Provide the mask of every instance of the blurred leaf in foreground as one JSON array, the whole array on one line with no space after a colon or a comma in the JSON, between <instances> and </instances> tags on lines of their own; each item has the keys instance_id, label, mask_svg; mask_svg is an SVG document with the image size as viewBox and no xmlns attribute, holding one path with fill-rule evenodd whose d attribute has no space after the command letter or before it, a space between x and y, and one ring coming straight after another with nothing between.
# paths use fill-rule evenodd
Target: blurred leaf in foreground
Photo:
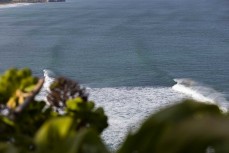
<instances>
[{"instance_id":1,"label":"blurred leaf in foreground","mask_svg":"<svg viewBox=\"0 0 229 153\"><path fill-rule=\"evenodd\" d=\"M195 102L191 100L187 100L182 103L175 105L160 111L149 118L145 121L141 127L137 132L133 134L129 134L126 140L117 153L128 153L133 152L144 153L148 152L161 153L205 153L208 148L212 148L216 152L223 153L229 152L229 148L224 146L229 146L229 118L224 114L221 111L216 105Z\"/></svg>"},{"instance_id":2,"label":"blurred leaf in foreground","mask_svg":"<svg viewBox=\"0 0 229 153\"><path fill-rule=\"evenodd\" d=\"M64 152L66 148L63 148L64 144L65 144L68 137L70 136L72 123L73 121L71 117L58 117L53 119L52 119L44 123L40 129L38 131L35 136L35 143L37 147L37 151L40 152L47 152L47 148L49 148L49 151L52 152Z\"/></svg>"},{"instance_id":3,"label":"blurred leaf in foreground","mask_svg":"<svg viewBox=\"0 0 229 153\"><path fill-rule=\"evenodd\" d=\"M10 144L2 143L0 143L0 153L18 153L18 152L14 146Z\"/></svg>"},{"instance_id":4,"label":"blurred leaf in foreground","mask_svg":"<svg viewBox=\"0 0 229 153\"><path fill-rule=\"evenodd\" d=\"M0 75L0 103L3 104L8 104L6 105L10 108L15 108L19 105L23 103L27 96L28 97L29 96L31 91L33 90L35 86L38 82L38 78L32 76L32 74L31 70L27 68L21 69L12 68L8 70L4 73L5 74Z\"/></svg>"},{"instance_id":5,"label":"blurred leaf in foreground","mask_svg":"<svg viewBox=\"0 0 229 153\"><path fill-rule=\"evenodd\" d=\"M64 153L62 152L69 153L108 153L107 149L105 147L101 141L97 133L92 129L85 129L77 131L75 131L72 127L73 123L73 119L70 117L57 117L59 118L52 119L45 123L37 133L35 139L36 144L38 153Z\"/></svg>"}]
</instances>

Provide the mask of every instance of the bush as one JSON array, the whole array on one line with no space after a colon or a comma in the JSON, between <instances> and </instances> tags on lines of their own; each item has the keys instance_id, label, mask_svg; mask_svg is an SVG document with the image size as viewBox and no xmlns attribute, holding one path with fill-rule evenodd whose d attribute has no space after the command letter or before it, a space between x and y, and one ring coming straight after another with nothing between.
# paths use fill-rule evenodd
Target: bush
<instances>
[{"instance_id":1,"label":"bush","mask_svg":"<svg viewBox=\"0 0 229 153\"><path fill-rule=\"evenodd\" d=\"M78 143L82 144L83 143L94 146L95 145L103 149L98 149L98 153L106 150L98 136L108 125L107 122L107 118L102 108L95 108L94 101L88 101L87 95L84 89L79 86L76 82L66 78L61 77L56 79L51 86L47 99L50 107L47 108L46 102L42 101L35 101L34 98L39 92L42 86L44 81L32 76L30 69L10 69L0 76L0 93L1 97L0 118L0 142L1 140L0 149L4 152L19 152L23 153L30 152L68 152L68 150L71 152L84 152L85 148L82 148ZM94 139L89 140L90 136Z\"/></svg>"},{"instance_id":2,"label":"bush","mask_svg":"<svg viewBox=\"0 0 229 153\"><path fill-rule=\"evenodd\" d=\"M35 101L34 98L39 92L43 84L43 80L34 77L29 69L10 69L0 76L0 152L5 153L60 153L107 153L109 152L101 140L99 134L108 126L107 122L107 118L102 108L96 108L93 101L88 101L88 95L85 90L75 81L62 77L56 79L50 87L50 91L47 97L47 102L39 101ZM117 151L117 153L198 153L213 152L220 153L229 153L229 121L228 114L223 113L217 105L201 103L190 100L185 101L160 111L149 117L135 133L129 133L125 141Z\"/></svg>"}]
</instances>

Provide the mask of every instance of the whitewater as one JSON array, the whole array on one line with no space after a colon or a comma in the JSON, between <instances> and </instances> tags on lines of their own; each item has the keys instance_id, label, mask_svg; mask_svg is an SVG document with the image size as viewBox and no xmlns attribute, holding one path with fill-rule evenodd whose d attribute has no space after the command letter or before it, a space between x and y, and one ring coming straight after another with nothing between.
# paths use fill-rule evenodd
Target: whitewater
<instances>
[{"instance_id":1,"label":"whitewater","mask_svg":"<svg viewBox=\"0 0 229 153\"><path fill-rule=\"evenodd\" d=\"M103 132L102 137L111 150L117 149L123 141L128 133L128 132L135 131L147 117L156 112L166 107L180 102L185 99L193 99L202 102L209 103L213 103L219 105L223 111L227 111L227 107L228 101L224 97L224 95L211 88L199 83L191 79L184 78L182 79L173 79L176 83L171 87L118 87L92 88L85 86L89 95L89 99L94 101L96 103L96 107L103 107L108 117L109 127ZM44 74L45 82L42 89L40 94L37 98L41 100L46 100L46 96L49 89L49 85L54 81L57 76L50 70L47 69L43 70Z\"/></svg>"},{"instance_id":2,"label":"whitewater","mask_svg":"<svg viewBox=\"0 0 229 153\"><path fill-rule=\"evenodd\" d=\"M55 77L48 71L41 72L45 68L49 68L54 71L78 81L89 91L91 100L95 101L97 107L102 106L109 118L109 126L104 132L102 136L111 149L117 149L129 131L135 131L147 117L161 109L179 102L183 99L189 98L208 103L217 103L223 110L228 107L229 83L229 62L228 41L229 31L227 18L229 9L227 0L218 1L212 0L176 0L172 1L168 0L161 1L157 0L111 0L70 0L66 3L60 3L38 4L27 7L19 7L11 9L0 9L0 71L3 72L10 67L29 67L33 70L33 74L40 77L45 75L45 83L40 95L44 100L47 93L48 87Z\"/></svg>"}]
</instances>

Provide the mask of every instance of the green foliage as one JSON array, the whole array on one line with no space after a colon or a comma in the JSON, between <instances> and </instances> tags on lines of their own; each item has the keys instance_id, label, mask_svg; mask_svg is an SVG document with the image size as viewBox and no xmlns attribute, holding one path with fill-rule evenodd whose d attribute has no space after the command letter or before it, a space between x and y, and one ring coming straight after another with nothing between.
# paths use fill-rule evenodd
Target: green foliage
<instances>
[{"instance_id":1,"label":"green foliage","mask_svg":"<svg viewBox=\"0 0 229 153\"><path fill-rule=\"evenodd\" d=\"M92 129L83 129L79 131L79 132L75 137L73 143L69 152L76 153L109 153L105 146L102 142L100 138L96 132Z\"/></svg>"},{"instance_id":2,"label":"green foliage","mask_svg":"<svg viewBox=\"0 0 229 153\"><path fill-rule=\"evenodd\" d=\"M107 149L106 148L101 141L101 140L98 135L95 131L94 129L87 128L77 131L73 130L74 122L73 118L69 117L59 117L54 119L53 119L46 122L40 129L36 134L35 139L36 144L37 148L37 153L47 153L45 152L54 153L64 153L62 152L69 153L108 153Z\"/></svg>"},{"instance_id":3,"label":"green foliage","mask_svg":"<svg viewBox=\"0 0 229 153\"><path fill-rule=\"evenodd\" d=\"M216 105L207 104L195 102L190 100L183 101L184 102L165 109L153 115L147 119L138 131L134 134L129 134L126 140L122 146L117 153L124 153L133 152L144 153L148 152L161 153L205 153L208 147L212 147L216 152L223 153L229 152L229 149L224 147L229 145L229 120L228 116L222 113Z\"/></svg>"},{"instance_id":4,"label":"green foliage","mask_svg":"<svg viewBox=\"0 0 229 153\"><path fill-rule=\"evenodd\" d=\"M46 103L42 102L32 102L26 109L19 114L16 114L12 120L12 116L14 113L13 111L7 116L0 115L0 141L3 142L9 142L15 146L21 151L19 152L27 152L28 150L32 150L34 147L33 139L34 135L43 123L53 116L51 114L51 109L47 109L43 111L42 111Z\"/></svg>"},{"instance_id":5,"label":"green foliage","mask_svg":"<svg viewBox=\"0 0 229 153\"><path fill-rule=\"evenodd\" d=\"M102 108L94 108L94 102L88 101L87 95L84 90L74 81L64 78L57 79L51 86L51 91L49 94L48 102L51 107L47 107L46 102L41 101L41 102L36 101L32 98L39 92L33 90L41 89L36 87L39 83L37 78L32 76L31 70L27 69L17 70L19 69L10 69L0 76L0 94L1 98L0 105L0 152L20 153L35 152L41 153L42 152L87 152L87 148L82 148L80 144L85 143L86 146L91 146L97 150L96 152L107 151L97 134L100 133L108 126L107 122L107 118ZM62 104L56 103L52 103L51 99L54 101L64 96ZM64 94L68 94L70 96L62 95ZM60 115L59 112L63 112ZM78 144L78 147L74 146Z\"/></svg>"},{"instance_id":6,"label":"green foliage","mask_svg":"<svg viewBox=\"0 0 229 153\"><path fill-rule=\"evenodd\" d=\"M73 99L79 97L85 101L88 101L88 94L87 94L85 89L80 87L80 85L76 82L70 79L62 77L58 77L60 78L54 79L56 80L52 83L50 87L50 91L47 97L48 102L53 106L58 108L62 108L66 106L66 102L71 99Z\"/></svg>"},{"instance_id":7,"label":"green foliage","mask_svg":"<svg viewBox=\"0 0 229 153\"><path fill-rule=\"evenodd\" d=\"M65 143L70 135L71 137L71 132L75 132L72 130L72 126L73 120L71 117L57 117L46 122L38 131L35 136L35 142L37 146L38 152L43 152L47 151L47 148L49 148L49 151L52 152L65 152L67 148Z\"/></svg>"},{"instance_id":8,"label":"green foliage","mask_svg":"<svg viewBox=\"0 0 229 153\"><path fill-rule=\"evenodd\" d=\"M17 151L15 147L13 145L4 143L0 143L0 152L3 153L17 153Z\"/></svg>"},{"instance_id":9,"label":"green foliage","mask_svg":"<svg viewBox=\"0 0 229 153\"><path fill-rule=\"evenodd\" d=\"M9 141L12 134L15 130L14 127L15 125L13 121L12 121L8 118L4 116L0 115L0 141Z\"/></svg>"},{"instance_id":10,"label":"green foliage","mask_svg":"<svg viewBox=\"0 0 229 153\"><path fill-rule=\"evenodd\" d=\"M52 118L52 111L49 107L49 109L44 109L46 104L44 103L46 102L39 102L33 101L28 107L19 114L16 117L13 121L14 121L15 127L19 133L23 133L23 135L27 135L31 137L33 137L35 132L39 129L42 124L49 119Z\"/></svg>"},{"instance_id":11,"label":"green foliage","mask_svg":"<svg viewBox=\"0 0 229 153\"><path fill-rule=\"evenodd\" d=\"M64 111L67 114L64 114L74 118L75 127L76 131L86 127L88 128L92 128L98 132L99 133L101 133L108 125L107 121L107 117L104 113L104 112L103 108L99 107L100 108L95 108L94 102L90 101L88 101L88 95L85 90L85 89L80 87L78 83L72 80L61 77L56 79L53 83L50 88L51 91L48 96L48 100L51 105L58 108L58 110Z\"/></svg>"},{"instance_id":12,"label":"green foliage","mask_svg":"<svg viewBox=\"0 0 229 153\"><path fill-rule=\"evenodd\" d=\"M75 128L78 130L82 128L89 127L93 128L95 130L99 133L100 133L108 126L107 121L107 115L106 117L103 110L104 109L100 107L98 108L94 108L94 103L90 101L87 102L83 100L84 99L78 97L78 98L68 100L66 103L67 107L66 106L66 111L69 116L73 116L75 123Z\"/></svg>"},{"instance_id":13,"label":"green foliage","mask_svg":"<svg viewBox=\"0 0 229 153\"><path fill-rule=\"evenodd\" d=\"M0 76L0 152L3 153L93 153L109 153L109 152L98 135L108 126L107 121L107 117L102 108L96 108L94 102L88 100L88 95L85 90L77 82L63 77L57 78L51 86L47 97L49 106L44 102L38 102L33 99L34 94L38 94L34 91L39 83L37 78L32 76L30 69L10 69ZM229 115L222 113L218 106L211 104L199 103L191 100L187 100L183 102L159 111L148 118L136 132L129 134L124 142L116 153L203 153L211 151L215 153L229 153Z\"/></svg>"},{"instance_id":14,"label":"green foliage","mask_svg":"<svg viewBox=\"0 0 229 153\"><path fill-rule=\"evenodd\" d=\"M8 107L14 108L16 107L23 102L28 95L25 93L27 93L33 90L34 86L37 84L38 80L38 78L32 76L32 74L31 70L27 68L21 69L12 68L8 70L4 73L4 74L0 76L0 103L3 104L7 104Z\"/></svg>"}]
</instances>

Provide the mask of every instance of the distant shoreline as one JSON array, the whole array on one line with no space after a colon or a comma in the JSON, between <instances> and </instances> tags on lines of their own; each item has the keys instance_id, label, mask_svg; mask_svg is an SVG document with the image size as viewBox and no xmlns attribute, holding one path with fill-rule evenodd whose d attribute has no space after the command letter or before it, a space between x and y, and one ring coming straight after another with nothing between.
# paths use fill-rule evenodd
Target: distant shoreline
<instances>
[{"instance_id":1,"label":"distant shoreline","mask_svg":"<svg viewBox=\"0 0 229 153\"><path fill-rule=\"evenodd\" d=\"M4 5L15 4L14 2L0 2L0 5Z\"/></svg>"},{"instance_id":2,"label":"distant shoreline","mask_svg":"<svg viewBox=\"0 0 229 153\"><path fill-rule=\"evenodd\" d=\"M65 2L65 0L20 0L22 1L19 0L18 2L14 1L10 2L0 2L0 9L2 5L3 6L16 7L17 3L19 6L21 4L22 5L26 4L41 3L57 2Z\"/></svg>"},{"instance_id":3,"label":"distant shoreline","mask_svg":"<svg viewBox=\"0 0 229 153\"><path fill-rule=\"evenodd\" d=\"M0 3L0 9L3 8L9 8L14 7L25 6L33 3L20 3L14 2L10 2L8 3Z\"/></svg>"},{"instance_id":4,"label":"distant shoreline","mask_svg":"<svg viewBox=\"0 0 229 153\"><path fill-rule=\"evenodd\" d=\"M32 2L2 2L4 3L0 2L0 6L10 5L17 4L32 4ZM34 1L34 3L35 3L35 2ZM38 3L38 2L37 1L37 3Z\"/></svg>"}]
</instances>

